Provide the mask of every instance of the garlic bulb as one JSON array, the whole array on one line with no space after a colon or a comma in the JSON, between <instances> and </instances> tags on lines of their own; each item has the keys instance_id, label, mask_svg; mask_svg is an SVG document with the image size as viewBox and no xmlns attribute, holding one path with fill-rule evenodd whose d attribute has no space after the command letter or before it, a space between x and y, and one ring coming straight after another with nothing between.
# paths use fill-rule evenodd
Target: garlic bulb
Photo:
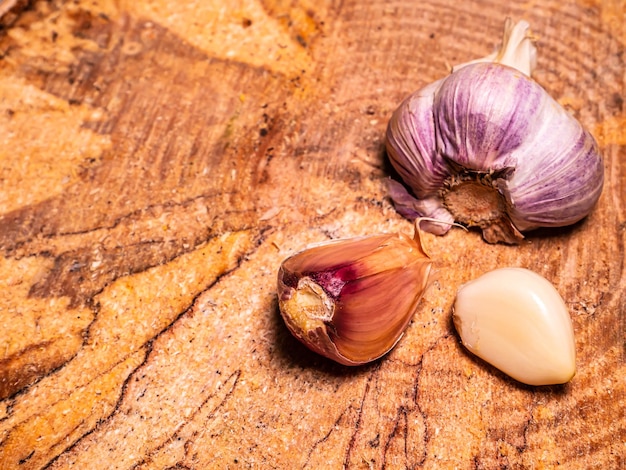
<instances>
[{"instance_id":1,"label":"garlic bulb","mask_svg":"<svg viewBox=\"0 0 626 470\"><path fill-rule=\"evenodd\" d=\"M278 272L278 296L280 312L291 333L310 349L343 365L359 365L375 360L390 351L399 340L416 310L418 302L428 284L431 262L422 247L418 228L413 239L403 234L386 234L331 241L307 249L284 260Z\"/></svg>"},{"instance_id":2,"label":"garlic bulb","mask_svg":"<svg viewBox=\"0 0 626 470\"><path fill-rule=\"evenodd\" d=\"M410 190L395 180L390 182L390 195L398 211L408 218L427 217L479 227L488 242L518 243L523 237L522 232L541 227L555 227L573 224L587 215L598 200L603 186L603 164L595 139L529 75L534 68L536 51L528 32L528 23L521 21L513 27L507 21L502 49L491 56L455 67L450 75L427 86L407 98L392 115L386 132L386 147L391 163ZM425 229L437 234L445 234L451 227L447 224L427 223Z\"/></svg>"},{"instance_id":3,"label":"garlic bulb","mask_svg":"<svg viewBox=\"0 0 626 470\"><path fill-rule=\"evenodd\" d=\"M475 354L515 379L526 384L535 385L562 384L570 380L576 372L574 333L566 305L552 284L541 276L529 270L520 268L503 268L489 272L459 288L453 311L454 323L465 347Z\"/></svg>"}]
</instances>

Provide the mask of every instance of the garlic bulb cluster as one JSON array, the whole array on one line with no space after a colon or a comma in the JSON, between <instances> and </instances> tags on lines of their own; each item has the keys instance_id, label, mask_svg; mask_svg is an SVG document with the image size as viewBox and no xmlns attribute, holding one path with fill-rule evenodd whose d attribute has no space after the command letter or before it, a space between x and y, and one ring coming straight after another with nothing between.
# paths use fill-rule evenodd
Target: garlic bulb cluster
<instances>
[{"instance_id":1,"label":"garlic bulb cluster","mask_svg":"<svg viewBox=\"0 0 626 470\"><path fill-rule=\"evenodd\" d=\"M453 311L454 324L465 347L475 354L518 381L531 385L561 384L571 380L576 371L574 333L567 307L555 288L548 280L529 270L521 268L501 268L485 274L459 288Z\"/></svg>"},{"instance_id":2,"label":"garlic bulb cluster","mask_svg":"<svg viewBox=\"0 0 626 470\"><path fill-rule=\"evenodd\" d=\"M518 243L523 237L522 232L541 227L557 227L573 224L586 216L597 202L603 187L603 162L594 138L582 125L529 76L534 67L536 51L528 31L528 23L521 21L514 26L507 21L502 48L492 56L455 67L449 76L427 86L408 97L392 115L386 132L386 146L390 161L408 188L395 180L390 182L390 196L397 210L407 218L428 217L449 222L455 221L480 228L487 242ZM425 229L437 234L445 234L451 225L432 222L424 225Z\"/></svg>"},{"instance_id":3,"label":"garlic bulb cluster","mask_svg":"<svg viewBox=\"0 0 626 470\"><path fill-rule=\"evenodd\" d=\"M390 351L400 339L416 310L419 301L428 284L431 262L422 247L418 228L413 239L403 234L386 234L331 241L311 247L284 260L278 272L278 298L281 315L292 334L310 349L343 365L359 365L375 360Z\"/></svg>"}]
</instances>

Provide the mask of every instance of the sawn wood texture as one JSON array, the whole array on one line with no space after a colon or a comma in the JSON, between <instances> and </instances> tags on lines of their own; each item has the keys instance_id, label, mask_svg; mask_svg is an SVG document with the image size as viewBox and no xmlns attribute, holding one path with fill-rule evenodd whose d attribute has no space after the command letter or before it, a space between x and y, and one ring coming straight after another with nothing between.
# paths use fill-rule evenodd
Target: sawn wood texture
<instances>
[{"instance_id":1,"label":"sawn wood texture","mask_svg":"<svg viewBox=\"0 0 626 470\"><path fill-rule=\"evenodd\" d=\"M469 1L215 0L177 2L169 0L18 1L2 14L0 37L0 469L245 469L563 468L616 469L625 466L625 242L626 216L625 5L621 0ZM390 171L382 139L391 112L407 94L448 73L450 65L486 55L498 44L505 17L528 20L537 37L538 65L534 78L594 134L604 155L605 189L593 214L572 228L532 233L520 246L487 245L476 231L453 230L444 237L424 236L437 273L403 339L389 355L367 367L341 367L310 352L289 335L277 311L276 274L281 260L310 243L336 238L413 229L392 207L385 194ZM526 266L550 279L567 302L575 328L578 373L564 386L528 387L516 382L464 351L450 319L456 288L486 271L503 266Z\"/></svg>"}]
</instances>

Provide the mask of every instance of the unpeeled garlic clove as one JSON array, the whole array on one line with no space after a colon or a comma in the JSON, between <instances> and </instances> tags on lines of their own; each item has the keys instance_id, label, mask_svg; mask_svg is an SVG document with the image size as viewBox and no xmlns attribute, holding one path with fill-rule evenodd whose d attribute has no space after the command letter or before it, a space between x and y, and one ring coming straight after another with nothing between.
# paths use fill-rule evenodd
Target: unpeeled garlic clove
<instances>
[{"instance_id":1,"label":"unpeeled garlic clove","mask_svg":"<svg viewBox=\"0 0 626 470\"><path fill-rule=\"evenodd\" d=\"M296 254L282 262L278 275L278 298L281 315L292 334L310 349L343 365L359 365L375 360L390 351L398 342L416 310L419 301L428 284L431 262L421 246L419 229L413 239L403 234L387 234L331 241L310 248Z\"/></svg>"},{"instance_id":2,"label":"unpeeled garlic clove","mask_svg":"<svg viewBox=\"0 0 626 470\"><path fill-rule=\"evenodd\" d=\"M518 381L531 385L561 384L570 381L576 372L574 334L570 317L564 301L551 283L540 275L524 268L502 268L487 273L478 278L463 285L458 290L453 312L454 324L465 347L473 353Z\"/></svg>"}]
</instances>

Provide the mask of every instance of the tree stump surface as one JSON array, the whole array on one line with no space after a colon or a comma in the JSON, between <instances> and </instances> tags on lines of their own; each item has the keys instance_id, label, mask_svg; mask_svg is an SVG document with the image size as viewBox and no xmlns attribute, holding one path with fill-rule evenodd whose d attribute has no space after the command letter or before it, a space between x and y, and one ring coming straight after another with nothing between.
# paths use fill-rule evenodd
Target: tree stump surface
<instances>
[{"instance_id":1,"label":"tree stump surface","mask_svg":"<svg viewBox=\"0 0 626 470\"><path fill-rule=\"evenodd\" d=\"M0 469L328 468L373 469L432 468L624 468L626 455L625 374L626 114L623 103L625 84L626 7L621 0L465 1L211 0L200 2L100 0L5 2L0 25ZM447 74L451 65L489 54L498 43L505 18L526 19L537 36L538 64L534 78L585 125L597 139L605 161L605 188L591 216L567 229L536 231L519 246L487 245L478 232L454 229L442 237L425 234L425 245L438 271L404 337L390 354L366 367L343 367L310 352L289 334L277 310L276 273L282 260L313 242L385 232L413 233L412 223L396 213L386 195L390 167L384 151L384 132L391 113L409 93ZM567 303L575 329L578 372L570 384L534 388L520 384L465 351L450 320L456 288L483 273L504 266L526 266L551 280Z\"/></svg>"}]
</instances>

